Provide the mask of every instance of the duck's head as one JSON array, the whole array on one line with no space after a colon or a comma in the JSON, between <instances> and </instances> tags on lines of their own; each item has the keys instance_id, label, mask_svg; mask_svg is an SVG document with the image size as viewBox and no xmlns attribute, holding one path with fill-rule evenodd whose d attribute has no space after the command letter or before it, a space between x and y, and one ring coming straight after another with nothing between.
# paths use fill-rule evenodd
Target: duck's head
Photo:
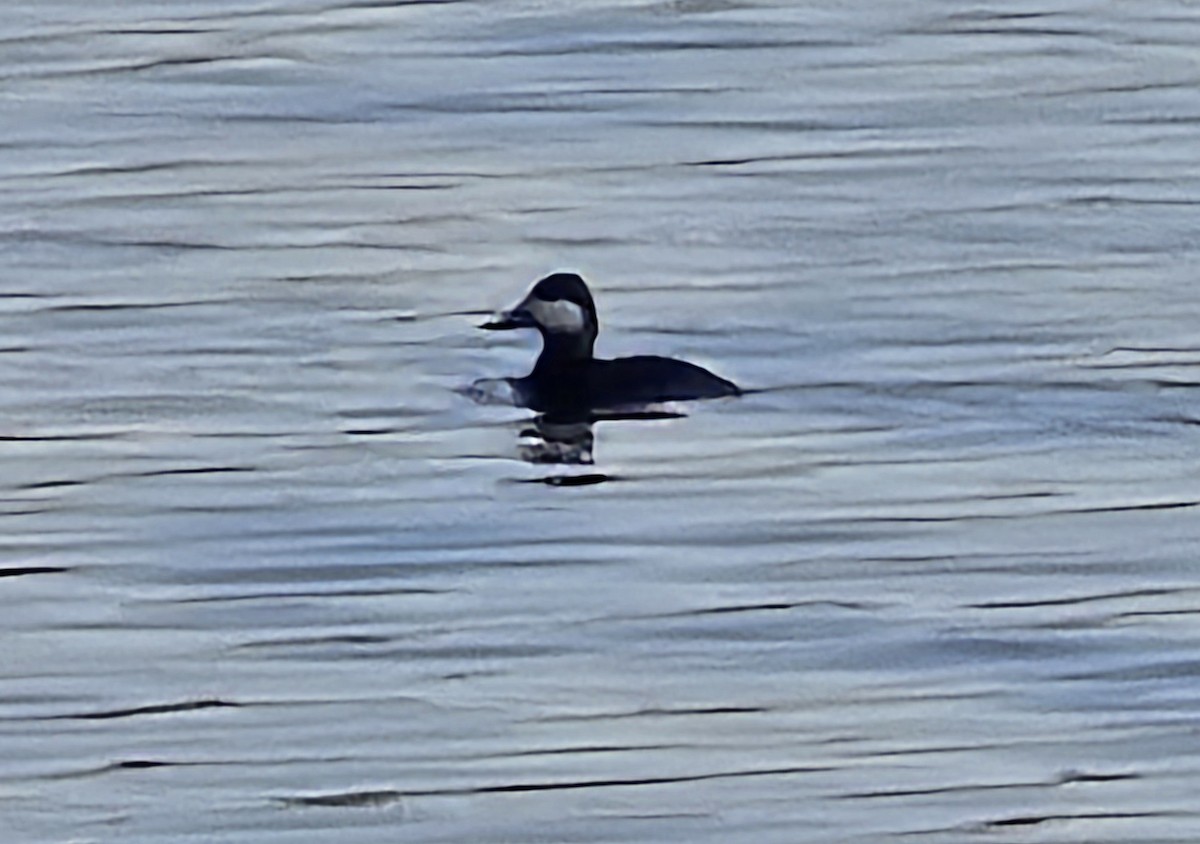
<instances>
[{"instance_id":1,"label":"duck's head","mask_svg":"<svg viewBox=\"0 0 1200 844\"><path fill-rule=\"evenodd\" d=\"M585 282L579 275L571 273L555 273L538 281L521 301L513 307L498 313L479 327L491 330L504 330L522 328L536 328L541 334L548 350L552 346L571 352L572 356L590 356L598 330L598 322L594 302Z\"/></svg>"}]
</instances>

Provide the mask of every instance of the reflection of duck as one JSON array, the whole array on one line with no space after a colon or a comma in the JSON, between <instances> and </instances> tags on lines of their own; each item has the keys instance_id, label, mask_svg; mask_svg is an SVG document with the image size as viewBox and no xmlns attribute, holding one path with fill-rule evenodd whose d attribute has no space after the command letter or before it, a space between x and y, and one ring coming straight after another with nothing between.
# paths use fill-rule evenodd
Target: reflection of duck
<instances>
[{"instance_id":1,"label":"reflection of duck","mask_svg":"<svg viewBox=\"0 0 1200 844\"><path fill-rule=\"evenodd\" d=\"M538 281L521 302L479 327L497 330L535 327L541 334L544 347L531 373L526 377L505 379L512 392L513 403L540 411L577 416L595 409L627 408L668 401L712 398L741 395L741 390L735 384L689 362L655 356L638 356L608 360L593 358L593 349L599 326L593 299L583 279L571 273L556 273Z\"/></svg>"},{"instance_id":2,"label":"reflection of duck","mask_svg":"<svg viewBox=\"0 0 1200 844\"><path fill-rule=\"evenodd\" d=\"M594 463L594 436L592 423L586 420L568 421L557 421L540 414L532 420L532 425L521 430L518 448L521 459L530 463L541 464L590 465Z\"/></svg>"},{"instance_id":3,"label":"reflection of duck","mask_svg":"<svg viewBox=\"0 0 1200 844\"><path fill-rule=\"evenodd\" d=\"M520 430L518 448L520 457L527 462L537 464L590 465L594 463L595 434L592 426L598 422L610 422L627 420L658 420L680 418L682 414L664 411L628 412L604 412L590 415L586 417L563 414L540 413L524 422Z\"/></svg>"}]
</instances>

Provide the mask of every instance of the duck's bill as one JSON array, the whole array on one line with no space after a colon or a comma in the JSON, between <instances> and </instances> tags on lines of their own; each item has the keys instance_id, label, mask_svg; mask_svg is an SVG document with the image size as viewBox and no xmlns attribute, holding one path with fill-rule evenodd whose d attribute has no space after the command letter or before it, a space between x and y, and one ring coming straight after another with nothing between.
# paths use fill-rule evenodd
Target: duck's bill
<instances>
[{"instance_id":1,"label":"duck's bill","mask_svg":"<svg viewBox=\"0 0 1200 844\"><path fill-rule=\"evenodd\" d=\"M499 312L493 315L487 322L480 324L479 328L489 330L504 330L536 327L536 323L530 313L524 309L519 307L513 309Z\"/></svg>"}]
</instances>

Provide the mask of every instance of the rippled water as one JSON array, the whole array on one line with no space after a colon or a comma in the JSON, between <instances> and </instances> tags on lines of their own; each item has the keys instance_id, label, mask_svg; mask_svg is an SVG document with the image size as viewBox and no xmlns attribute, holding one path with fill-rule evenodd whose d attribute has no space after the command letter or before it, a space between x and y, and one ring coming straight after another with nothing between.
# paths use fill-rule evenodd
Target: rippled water
<instances>
[{"instance_id":1,"label":"rippled water","mask_svg":"<svg viewBox=\"0 0 1200 844\"><path fill-rule=\"evenodd\" d=\"M1195 842L1200 713L1197 386L1200 16L1186 4L779 3L687 2L321 4L296 2L61 3L11 9L0 26L4 128L0 141L0 379L3 533L0 573L0 823L5 841L840 841ZM527 412L472 404L458 392L477 378L524 374L537 339L475 331L477 319L556 267L585 272L599 301L602 354L656 353L690 359L761 393L687 408L688 417L597 422L589 467L527 462Z\"/></svg>"}]
</instances>

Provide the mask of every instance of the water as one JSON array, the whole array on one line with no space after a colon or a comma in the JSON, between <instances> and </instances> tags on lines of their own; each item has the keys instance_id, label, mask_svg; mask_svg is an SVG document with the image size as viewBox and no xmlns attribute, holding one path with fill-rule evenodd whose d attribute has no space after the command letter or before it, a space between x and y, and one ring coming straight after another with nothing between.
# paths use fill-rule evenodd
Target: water
<instances>
[{"instance_id":1,"label":"water","mask_svg":"<svg viewBox=\"0 0 1200 844\"><path fill-rule=\"evenodd\" d=\"M0 150L0 340L4 534L0 564L0 823L5 841L755 841L1195 841L1198 753L1197 364L1197 15L1180 3L1019 5L675 2L339 4L267 2L89 5L67 0L11 12L1 27L4 129ZM470 403L457 391L477 378L524 374L537 340L474 330L480 313L512 302L534 278L559 267L583 271L598 297L602 354L661 353L695 361L762 393L690 407L686 418L597 423L590 467L522 461L525 412Z\"/></svg>"}]
</instances>

